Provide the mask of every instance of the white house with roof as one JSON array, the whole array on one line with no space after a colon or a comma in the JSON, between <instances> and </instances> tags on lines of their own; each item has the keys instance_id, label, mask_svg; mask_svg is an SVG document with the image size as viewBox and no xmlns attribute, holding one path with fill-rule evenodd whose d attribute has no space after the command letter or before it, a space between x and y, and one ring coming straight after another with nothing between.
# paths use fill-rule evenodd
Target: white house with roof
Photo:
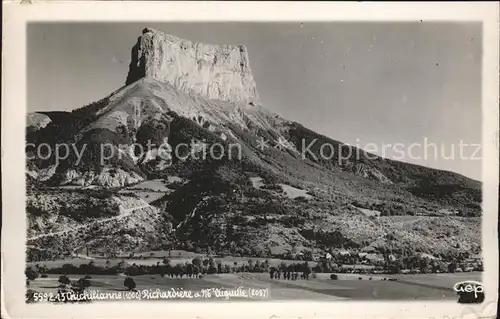
<instances>
[{"instance_id":1,"label":"white house with roof","mask_svg":"<svg viewBox=\"0 0 500 319\"><path fill-rule=\"evenodd\" d=\"M335 249L334 251L333 249L333 254L343 256L349 256L351 255L350 252L345 249Z\"/></svg>"}]
</instances>

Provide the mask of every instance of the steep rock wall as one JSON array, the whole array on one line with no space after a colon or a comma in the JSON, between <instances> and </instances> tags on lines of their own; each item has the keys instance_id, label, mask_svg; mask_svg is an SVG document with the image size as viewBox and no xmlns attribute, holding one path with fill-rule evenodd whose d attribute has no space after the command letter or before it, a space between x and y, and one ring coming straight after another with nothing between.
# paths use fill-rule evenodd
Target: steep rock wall
<instances>
[{"instance_id":1,"label":"steep rock wall","mask_svg":"<svg viewBox=\"0 0 500 319\"><path fill-rule=\"evenodd\" d=\"M149 28L145 28L142 35L132 50L132 57L126 84L130 84L143 77L151 77L159 81L170 83L183 92L198 94L209 99L216 99L234 102L259 103L259 97L249 64L247 48L242 45L216 45L204 44L181 39Z\"/></svg>"}]
</instances>

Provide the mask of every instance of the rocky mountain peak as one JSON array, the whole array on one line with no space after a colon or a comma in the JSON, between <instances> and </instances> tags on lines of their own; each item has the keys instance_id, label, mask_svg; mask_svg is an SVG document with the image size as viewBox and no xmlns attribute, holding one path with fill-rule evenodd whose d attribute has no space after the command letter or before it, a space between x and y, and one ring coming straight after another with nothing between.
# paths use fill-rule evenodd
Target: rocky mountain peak
<instances>
[{"instance_id":1,"label":"rocky mountain peak","mask_svg":"<svg viewBox=\"0 0 500 319\"><path fill-rule=\"evenodd\" d=\"M259 97L251 71L247 48L243 45L217 45L194 42L176 37L151 28L144 28L136 44L132 49L132 56L126 83L127 85L141 78L150 77L162 82L170 83L177 89L186 93L194 93L209 99L259 104Z\"/></svg>"}]
</instances>

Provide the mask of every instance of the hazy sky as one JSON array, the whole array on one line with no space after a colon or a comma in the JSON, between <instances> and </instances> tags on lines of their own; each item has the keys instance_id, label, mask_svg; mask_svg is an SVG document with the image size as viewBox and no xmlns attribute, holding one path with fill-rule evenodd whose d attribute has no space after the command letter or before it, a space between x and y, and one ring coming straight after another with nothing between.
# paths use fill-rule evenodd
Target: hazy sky
<instances>
[{"instance_id":1,"label":"hazy sky","mask_svg":"<svg viewBox=\"0 0 500 319\"><path fill-rule=\"evenodd\" d=\"M198 23L35 24L28 27L28 111L70 110L100 99L124 85L130 60L130 51L144 27L148 26L182 38L216 44L245 44L249 51L250 65L264 106L288 119L297 121L314 130L337 140L370 149L382 155L382 147L386 147L385 156L399 155L387 145L403 142L407 151L413 144L419 145L406 152L405 161L458 172L476 179L481 179L481 161L470 159L475 150L475 146L462 146L464 156L460 156L460 143L481 144L481 24L393 23L295 23ZM438 154L430 147L425 158L425 140L437 145ZM451 156L454 147L454 160L444 158L439 153L443 150L446 157Z\"/></svg>"}]
</instances>

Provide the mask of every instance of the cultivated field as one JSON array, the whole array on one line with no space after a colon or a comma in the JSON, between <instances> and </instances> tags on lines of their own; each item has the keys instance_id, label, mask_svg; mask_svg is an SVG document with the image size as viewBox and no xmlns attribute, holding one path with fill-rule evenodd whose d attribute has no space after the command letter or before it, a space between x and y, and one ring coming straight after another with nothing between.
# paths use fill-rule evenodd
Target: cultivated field
<instances>
[{"instance_id":1,"label":"cultivated field","mask_svg":"<svg viewBox=\"0 0 500 319\"><path fill-rule=\"evenodd\" d=\"M168 184L177 181L183 181L171 178L173 180L166 181L159 179L152 180L148 180L132 186L122 189L121 192L132 192L144 200L149 203L154 201L173 191L167 187Z\"/></svg>"}]
</instances>

